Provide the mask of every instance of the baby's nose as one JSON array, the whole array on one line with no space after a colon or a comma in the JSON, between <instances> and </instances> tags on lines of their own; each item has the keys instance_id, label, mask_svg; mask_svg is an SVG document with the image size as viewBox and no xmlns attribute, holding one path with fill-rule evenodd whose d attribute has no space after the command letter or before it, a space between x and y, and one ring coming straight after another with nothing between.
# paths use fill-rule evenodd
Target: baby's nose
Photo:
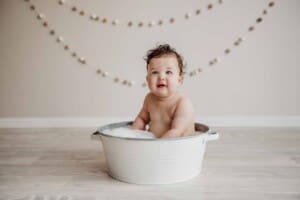
<instances>
[{"instance_id":1,"label":"baby's nose","mask_svg":"<svg viewBox=\"0 0 300 200\"><path fill-rule=\"evenodd\" d=\"M164 79L165 78L165 74L164 73L160 73L159 76L160 79Z\"/></svg>"}]
</instances>

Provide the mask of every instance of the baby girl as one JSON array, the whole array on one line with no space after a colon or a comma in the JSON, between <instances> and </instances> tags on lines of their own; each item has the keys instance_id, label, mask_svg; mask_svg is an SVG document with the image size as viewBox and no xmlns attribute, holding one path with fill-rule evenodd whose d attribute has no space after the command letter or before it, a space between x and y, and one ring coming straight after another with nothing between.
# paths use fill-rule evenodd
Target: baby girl
<instances>
[{"instance_id":1,"label":"baby girl","mask_svg":"<svg viewBox=\"0 0 300 200\"><path fill-rule=\"evenodd\" d=\"M147 65L147 74L146 79L148 84L149 92L146 96L142 107L139 113L135 119L131 127L132 129L143 130L149 125L149 131L153 133L157 137L164 138L190 135L195 132L194 124L195 120L193 105L189 99L180 94L178 90L183 81L183 59L173 48L166 44L157 47L148 51L146 59Z\"/></svg>"}]
</instances>

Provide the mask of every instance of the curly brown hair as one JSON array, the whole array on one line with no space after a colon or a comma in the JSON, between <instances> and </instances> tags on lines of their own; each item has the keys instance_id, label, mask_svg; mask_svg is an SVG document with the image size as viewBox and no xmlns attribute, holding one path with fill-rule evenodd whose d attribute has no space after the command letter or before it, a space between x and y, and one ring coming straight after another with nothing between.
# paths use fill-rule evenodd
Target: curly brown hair
<instances>
[{"instance_id":1,"label":"curly brown hair","mask_svg":"<svg viewBox=\"0 0 300 200\"><path fill-rule=\"evenodd\" d=\"M152 58L158 58L165 55L175 55L175 56L177 60L180 71L180 75L183 75L184 73L184 69L185 67L183 63L183 57L173 48L168 44L161 44L163 45L159 45L154 48L149 50L147 53L146 57L143 59L145 60L147 64L147 68Z\"/></svg>"}]
</instances>

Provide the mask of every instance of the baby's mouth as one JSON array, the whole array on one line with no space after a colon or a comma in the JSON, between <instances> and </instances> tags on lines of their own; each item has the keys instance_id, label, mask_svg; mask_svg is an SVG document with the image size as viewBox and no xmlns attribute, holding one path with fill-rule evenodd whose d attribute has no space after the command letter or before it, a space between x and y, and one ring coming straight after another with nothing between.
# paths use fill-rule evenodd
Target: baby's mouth
<instances>
[{"instance_id":1,"label":"baby's mouth","mask_svg":"<svg viewBox=\"0 0 300 200\"><path fill-rule=\"evenodd\" d=\"M157 88L163 88L168 86L166 84L160 83L161 84L157 84Z\"/></svg>"}]
</instances>

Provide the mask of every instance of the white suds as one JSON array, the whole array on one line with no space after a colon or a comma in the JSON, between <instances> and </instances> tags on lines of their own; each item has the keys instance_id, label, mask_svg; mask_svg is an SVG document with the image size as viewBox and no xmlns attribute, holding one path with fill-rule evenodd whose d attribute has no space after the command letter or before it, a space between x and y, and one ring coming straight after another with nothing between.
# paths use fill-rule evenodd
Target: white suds
<instances>
[{"instance_id":1,"label":"white suds","mask_svg":"<svg viewBox=\"0 0 300 200\"><path fill-rule=\"evenodd\" d=\"M102 132L105 134L118 137L127 138L141 138L146 139L157 138L151 132L142 130L135 130L125 127L120 127L122 128L108 129Z\"/></svg>"}]
</instances>

